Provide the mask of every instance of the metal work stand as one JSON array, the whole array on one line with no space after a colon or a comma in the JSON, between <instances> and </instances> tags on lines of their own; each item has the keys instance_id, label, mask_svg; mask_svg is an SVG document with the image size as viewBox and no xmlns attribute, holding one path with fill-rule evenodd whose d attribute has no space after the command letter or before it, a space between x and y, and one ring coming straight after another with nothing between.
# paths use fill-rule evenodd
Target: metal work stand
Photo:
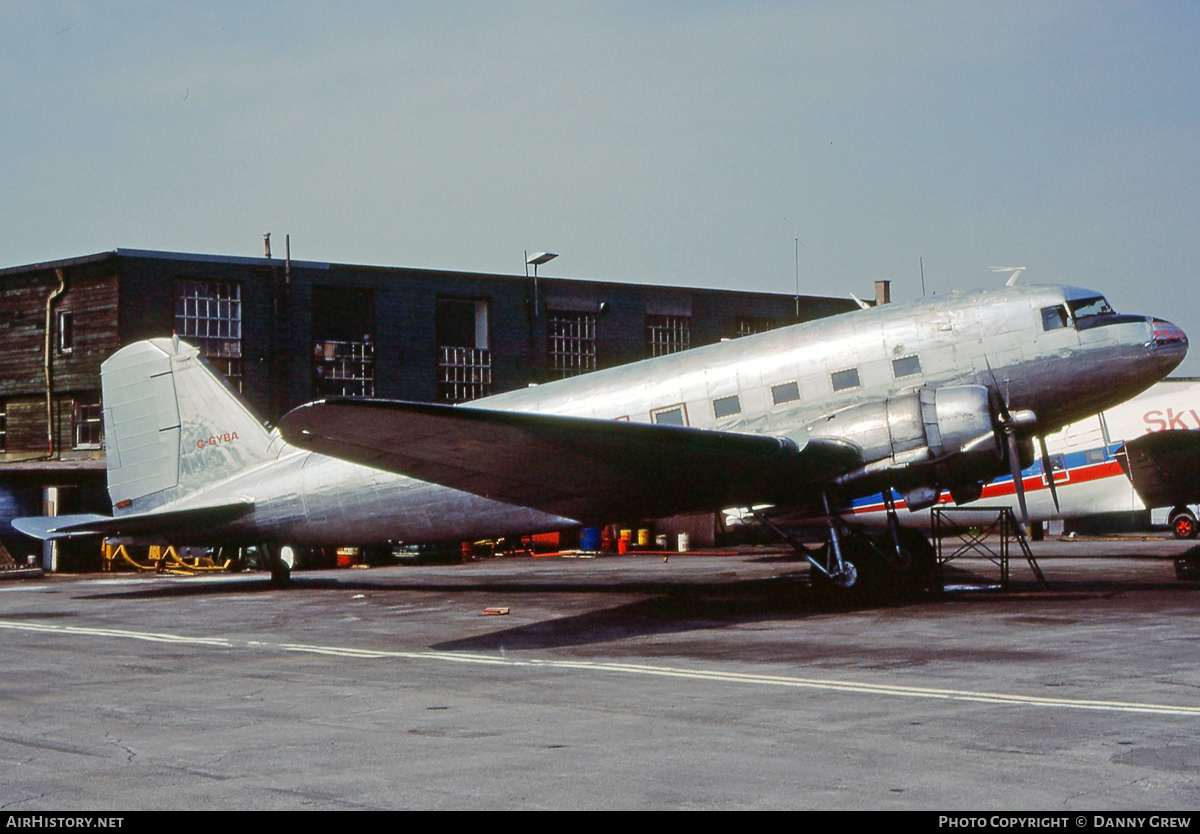
<instances>
[{"instance_id":1,"label":"metal work stand","mask_svg":"<svg viewBox=\"0 0 1200 834\"><path fill-rule=\"evenodd\" d=\"M942 566L958 558L973 556L985 559L998 566L1001 572L1000 588L1005 591L1009 590L1010 578L1009 561L1011 542L1015 539L1040 588L1046 590L1049 586L1031 551L1023 529L1010 507L983 507L964 508L932 508L931 521L940 575ZM999 537L998 548L987 541L990 537Z\"/></svg>"}]
</instances>

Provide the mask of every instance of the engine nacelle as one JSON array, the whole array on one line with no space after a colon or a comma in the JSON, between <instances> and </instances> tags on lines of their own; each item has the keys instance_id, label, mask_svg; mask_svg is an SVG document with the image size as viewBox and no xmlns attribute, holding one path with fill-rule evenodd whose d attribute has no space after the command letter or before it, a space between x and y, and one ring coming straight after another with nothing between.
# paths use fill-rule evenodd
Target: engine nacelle
<instances>
[{"instance_id":1,"label":"engine nacelle","mask_svg":"<svg viewBox=\"0 0 1200 834\"><path fill-rule=\"evenodd\" d=\"M807 427L808 436L847 440L859 446L868 471L939 460L966 450L999 453L994 438L994 424L987 387L969 385L938 388L924 388L880 402L866 403L845 409Z\"/></svg>"}]
</instances>

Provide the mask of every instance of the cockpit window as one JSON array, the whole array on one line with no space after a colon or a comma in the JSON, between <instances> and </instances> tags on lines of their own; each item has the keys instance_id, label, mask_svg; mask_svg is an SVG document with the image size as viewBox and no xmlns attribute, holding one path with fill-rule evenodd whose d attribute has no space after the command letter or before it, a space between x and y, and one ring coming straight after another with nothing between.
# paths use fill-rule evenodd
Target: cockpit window
<instances>
[{"instance_id":1,"label":"cockpit window","mask_svg":"<svg viewBox=\"0 0 1200 834\"><path fill-rule=\"evenodd\" d=\"M1114 315L1115 311L1101 295L1091 298L1069 301L1068 305L1076 321L1099 316Z\"/></svg>"},{"instance_id":2,"label":"cockpit window","mask_svg":"<svg viewBox=\"0 0 1200 834\"><path fill-rule=\"evenodd\" d=\"M1046 331L1068 327L1069 321L1066 308L1062 305L1047 307L1041 309L1043 329Z\"/></svg>"}]
</instances>

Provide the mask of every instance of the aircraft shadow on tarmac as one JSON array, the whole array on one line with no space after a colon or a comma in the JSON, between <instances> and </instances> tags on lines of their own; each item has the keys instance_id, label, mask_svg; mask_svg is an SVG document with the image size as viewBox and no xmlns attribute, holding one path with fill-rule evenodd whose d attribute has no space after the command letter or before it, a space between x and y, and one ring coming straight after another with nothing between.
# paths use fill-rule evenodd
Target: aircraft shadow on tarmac
<instances>
[{"instance_id":1,"label":"aircraft shadow on tarmac","mask_svg":"<svg viewBox=\"0 0 1200 834\"><path fill-rule=\"evenodd\" d=\"M824 615L849 615L853 609L890 610L893 615L919 617L947 611L946 602L961 606L1029 605L1031 615L1047 604L1089 605L1128 592L1172 596L1191 595L1200 590L1200 584L1143 577L1051 576L1049 590L1036 590L1033 582L1014 576L1011 593L954 589L941 599L925 598L908 603L863 604L849 605L810 590L802 569L773 577L735 581L620 581L592 582L469 578L455 582L371 578L360 580L320 575L316 572L294 574L294 588L284 591L270 589L268 577L210 578L202 582L155 583L149 587L128 587L97 594L79 594L93 598L153 599L256 593L300 594L312 591L379 593L449 593L515 601L526 595L584 594L645 597L611 607L545 619L466 638L434 644L429 648L444 651L480 651L567 648L657 635L707 631L769 620L792 620ZM986 584L987 578L947 568L947 584Z\"/></svg>"}]
</instances>

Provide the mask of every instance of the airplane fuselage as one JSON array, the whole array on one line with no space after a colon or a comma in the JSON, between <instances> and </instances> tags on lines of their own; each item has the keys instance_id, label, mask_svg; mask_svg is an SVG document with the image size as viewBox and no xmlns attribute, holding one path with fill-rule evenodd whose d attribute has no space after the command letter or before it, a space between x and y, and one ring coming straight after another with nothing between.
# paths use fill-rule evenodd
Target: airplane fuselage
<instances>
[{"instance_id":1,"label":"airplane fuselage","mask_svg":"<svg viewBox=\"0 0 1200 834\"><path fill-rule=\"evenodd\" d=\"M463 407L678 425L789 437L801 445L834 414L926 390L968 386L996 386L1009 409L1033 411L1045 432L1131 397L1180 361L1187 340L1155 338L1164 325L1140 317L1119 316L1101 326L1079 327L1067 307L1097 293L1055 286L1026 286L931 297L909 304L877 307L481 399ZM569 527L577 521L289 447L275 436L272 460L212 487L224 494L244 494L254 501L254 514L207 533L215 539L286 538L295 544L398 541L450 541ZM180 506L212 500L202 492L188 496ZM997 456L996 470L979 474L985 480L1004 470ZM892 450L896 461L915 451ZM1046 324L1055 307L1063 313Z\"/></svg>"},{"instance_id":2,"label":"airplane fuselage","mask_svg":"<svg viewBox=\"0 0 1200 834\"><path fill-rule=\"evenodd\" d=\"M977 485L1007 470L1017 444L1127 399L1168 373L1186 355L1187 337L1170 323L1113 312L1098 293L1067 286L1021 286L929 297L916 302L876 307L502 394L463 405L484 430L466 444L446 447L459 489L437 484L438 461L382 463L390 423L372 441L342 434L343 459L287 444L278 431L268 431L187 344L165 339L131 344L103 363L102 376L112 518L83 517L70 521L22 519L26 532L44 537L93 534L170 540L177 544L266 543L322 546L468 540L619 520L602 516L616 505L634 511L649 504L679 512L720 509L725 479L750 503L820 506L827 499L838 505L891 486L915 502L933 502L941 489ZM603 435L653 445L666 468L689 448L724 450L720 470L688 461L705 485L672 502L655 501L644 489L636 500L612 503L594 489L575 502L541 501L539 490L554 490L555 483L506 477L526 491L497 492L500 473L460 459L486 451L504 411L533 414L565 438L564 455L575 437ZM499 455L494 466L539 468L538 459ZM617 430L611 421L664 425L664 429ZM750 460L772 468L773 476L760 479ZM528 500L505 502L485 495L520 494ZM769 444L739 442L742 435L761 435ZM418 419L379 409L380 419ZM621 471L647 471L626 460ZM610 461L582 456L600 469ZM301 444L307 430L288 436ZM395 472L423 473L424 481ZM626 448L607 445L620 458Z\"/></svg>"}]
</instances>

